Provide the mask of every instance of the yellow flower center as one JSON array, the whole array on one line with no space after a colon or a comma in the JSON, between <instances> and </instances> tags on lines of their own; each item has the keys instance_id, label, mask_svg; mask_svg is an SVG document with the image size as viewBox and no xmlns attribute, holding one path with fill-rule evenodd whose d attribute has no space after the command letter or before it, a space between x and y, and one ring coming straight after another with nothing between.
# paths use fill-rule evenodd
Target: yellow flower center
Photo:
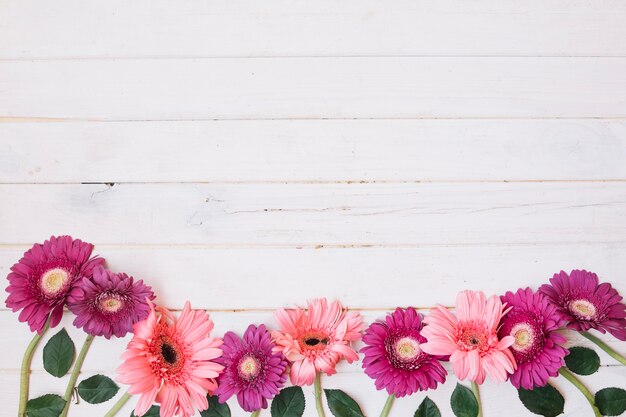
<instances>
[{"instance_id":1,"label":"yellow flower center","mask_svg":"<svg viewBox=\"0 0 626 417\"><path fill-rule=\"evenodd\" d=\"M396 342L395 347L395 351L397 355L400 360L411 360L418 356L422 352L419 346L419 342L409 337L403 337Z\"/></svg>"},{"instance_id":2,"label":"yellow flower center","mask_svg":"<svg viewBox=\"0 0 626 417\"><path fill-rule=\"evenodd\" d=\"M524 351L528 349L533 345L534 339L534 332L531 326L526 323L518 323L512 328L511 333L515 340L514 345L513 343L512 348L518 351Z\"/></svg>"},{"instance_id":3,"label":"yellow flower center","mask_svg":"<svg viewBox=\"0 0 626 417\"><path fill-rule=\"evenodd\" d=\"M574 314L580 318L586 320L591 320L595 317L596 313L596 308L594 304L588 301L583 299L574 300L569 303L569 307Z\"/></svg>"},{"instance_id":4,"label":"yellow flower center","mask_svg":"<svg viewBox=\"0 0 626 417\"><path fill-rule=\"evenodd\" d=\"M55 268L48 271L42 275L41 282L41 287L44 292L49 295L55 295L64 288L66 284L69 280L69 274L63 269L59 268Z\"/></svg>"},{"instance_id":5,"label":"yellow flower center","mask_svg":"<svg viewBox=\"0 0 626 417\"><path fill-rule=\"evenodd\" d=\"M114 297L110 297L108 298L102 299L99 304L102 310L110 313L114 313L118 311L122 308L123 304L122 300L118 298Z\"/></svg>"},{"instance_id":6,"label":"yellow flower center","mask_svg":"<svg viewBox=\"0 0 626 417\"><path fill-rule=\"evenodd\" d=\"M259 364L257 359L252 356L244 356L239 363L238 370L241 377L247 380L250 380L254 378L258 375L260 368Z\"/></svg>"}]
</instances>

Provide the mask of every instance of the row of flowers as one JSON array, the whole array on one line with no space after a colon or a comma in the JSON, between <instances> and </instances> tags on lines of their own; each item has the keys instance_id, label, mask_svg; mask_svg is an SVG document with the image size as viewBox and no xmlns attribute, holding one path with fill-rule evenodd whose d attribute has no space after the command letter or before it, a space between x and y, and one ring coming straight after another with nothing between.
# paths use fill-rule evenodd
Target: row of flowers
<instances>
[{"instance_id":1,"label":"row of flowers","mask_svg":"<svg viewBox=\"0 0 626 417\"><path fill-rule=\"evenodd\" d=\"M595 415L619 415L626 409L626 390L609 387L592 395L572 372L584 375L598 370L600 360L594 351L582 347L566 348L563 328L579 332L623 364L626 360L589 331L593 329L626 341L626 307L617 291L608 283L599 283L596 274L582 270L558 273L537 291L526 288L490 298L480 291L464 291L458 294L454 311L438 305L425 317L412 307L397 309L367 327L360 313L346 310L338 301L310 300L306 308L279 309L273 314L279 328L271 332L264 324L251 324L241 336L229 331L221 338L212 336L213 323L205 311L192 309L188 301L179 316L156 304L153 288L127 275L106 270L104 259L92 255L93 245L63 235L35 245L10 269L7 304L35 334L25 353L22 368L18 417L66 417L75 389L86 402L99 403L115 397L119 386L105 376L97 375L77 383L83 361L95 336L108 339L133 334L117 370L117 381L129 387L105 416L113 417L132 396L138 396L134 416L189 417L201 410L203 416L231 415L225 402L234 396L241 408L255 416L272 401L271 416L302 416L305 406L302 386L314 385L317 413L324 417L321 375L333 376L340 361L356 362L361 352L364 372L374 380L375 387L389 394L380 416L388 416L394 399L437 388L446 381L447 372L442 363L449 361L457 380L471 382L472 391L458 383L450 402L455 415L481 416L478 387L488 378L497 383L508 381L519 390L520 399L531 412L554 417L563 411L563 398L548 381L559 374L583 391ZM60 323L65 307L75 315L73 324L88 333L82 348L76 357L73 343L64 329L48 340L43 353L45 370L59 378L72 370L64 396L50 394L28 400L28 380L33 353L44 333ZM329 408L336 417L364 415L357 403L342 390L325 390ZM439 416L439 409L427 396L416 412L415 416ZM361 339L364 345L358 352L353 344Z\"/></svg>"}]
</instances>

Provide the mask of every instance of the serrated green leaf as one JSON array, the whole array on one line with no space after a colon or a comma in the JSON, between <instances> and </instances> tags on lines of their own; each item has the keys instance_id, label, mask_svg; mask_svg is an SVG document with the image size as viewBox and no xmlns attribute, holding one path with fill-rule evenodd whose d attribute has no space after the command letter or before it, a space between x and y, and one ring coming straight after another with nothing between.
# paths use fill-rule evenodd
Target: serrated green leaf
<instances>
[{"instance_id":1,"label":"serrated green leaf","mask_svg":"<svg viewBox=\"0 0 626 417\"><path fill-rule=\"evenodd\" d=\"M453 413L458 417L478 417L478 403L476 397L470 389L458 383L457 384L452 394L450 402Z\"/></svg>"},{"instance_id":2,"label":"serrated green leaf","mask_svg":"<svg viewBox=\"0 0 626 417\"><path fill-rule=\"evenodd\" d=\"M231 412L229 406L225 403L223 404L219 403L217 396L212 396L208 395L207 398L209 405L208 409L201 412L200 413L202 417L231 417Z\"/></svg>"},{"instance_id":3,"label":"serrated green leaf","mask_svg":"<svg viewBox=\"0 0 626 417\"><path fill-rule=\"evenodd\" d=\"M413 417L441 417L440 411L435 403L427 396L426 396L415 413Z\"/></svg>"},{"instance_id":4,"label":"serrated green leaf","mask_svg":"<svg viewBox=\"0 0 626 417\"><path fill-rule=\"evenodd\" d=\"M596 372L600 366L600 358L594 350L584 347L577 347L579 346L569 348L570 353L565 358L565 362L568 369L577 374L582 375L590 375Z\"/></svg>"},{"instance_id":5,"label":"serrated green leaf","mask_svg":"<svg viewBox=\"0 0 626 417\"><path fill-rule=\"evenodd\" d=\"M325 392L329 409L335 417L364 417L363 413L361 409L354 399L353 399L341 390L335 389L326 389Z\"/></svg>"},{"instance_id":6,"label":"serrated green leaf","mask_svg":"<svg viewBox=\"0 0 626 417\"><path fill-rule=\"evenodd\" d=\"M304 414L305 406L305 397L302 388L298 386L293 386L282 389L278 395L272 400L271 409L271 417L300 417Z\"/></svg>"},{"instance_id":7,"label":"serrated green leaf","mask_svg":"<svg viewBox=\"0 0 626 417\"><path fill-rule=\"evenodd\" d=\"M141 417L160 417L160 406L156 405L154 405L150 407L150 409ZM131 417L138 417L134 414L134 410L131 414Z\"/></svg>"},{"instance_id":8,"label":"serrated green leaf","mask_svg":"<svg viewBox=\"0 0 626 417\"><path fill-rule=\"evenodd\" d=\"M79 395L82 399L91 404L98 404L109 400L117 394L119 387L109 377L102 375L95 375L82 381L78 384L77 389Z\"/></svg>"},{"instance_id":9,"label":"serrated green leaf","mask_svg":"<svg viewBox=\"0 0 626 417\"><path fill-rule=\"evenodd\" d=\"M75 346L65 329L62 329L48 340L43 350L43 362L45 370L52 375L59 378L64 376L69 370L74 360L75 352Z\"/></svg>"},{"instance_id":10,"label":"serrated green leaf","mask_svg":"<svg viewBox=\"0 0 626 417\"><path fill-rule=\"evenodd\" d=\"M605 388L597 392L595 396L595 404L603 416L618 416L626 411L626 390L619 388L612 387L610 388Z\"/></svg>"},{"instance_id":11,"label":"serrated green leaf","mask_svg":"<svg viewBox=\"0 0 626 417\"><path fill-rule=\"evenodd\" d=\"M563 413L564 405L564 397L552 385L548 384L543 387L536 387L532 390L519 389L518 392L519 397L524 406L530 411L536 414L546 417L555 417Z\"/></svg>"},{"instance_id":12,"label":"serrated green leaf","mask_svg":"<svg viewBox=\"0 0 626 417\"><path fill-rule=\"evenodd\" d=\"M57 394L47 394L40 397L29 400L26 407L26 413L28 417L58 417L65 406L65 400Z\"/></svg>"}]
</instances>

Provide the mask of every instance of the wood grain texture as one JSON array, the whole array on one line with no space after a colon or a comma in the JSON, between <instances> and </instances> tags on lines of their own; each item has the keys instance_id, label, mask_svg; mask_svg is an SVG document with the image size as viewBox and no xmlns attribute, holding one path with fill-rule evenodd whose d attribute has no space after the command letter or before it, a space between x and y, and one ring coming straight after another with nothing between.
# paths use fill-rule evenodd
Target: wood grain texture
<instances>
[{"instance_id":1,"label":"wood grain texture","mask_svg":"<svg viewBox=\"0 0 626 417\"><path fill-rule=\"evenodd\" d=\"M0 201L11 202L0 207L1 243L22 244L38 241L52 234L70 233L101 244L149 244L156 245L189 244L223 246L241 246L262 245L295 247L332 245L337 246L421 245L592 242L623 242L626 235L626 183L528 183L288 184L124 184L111 186L102 184L18 185L0 185Z\"/></svg>"},{"instance_id":2,"label":"wood grain texture","mask_svg":"<svg viewBox=\"0 0 626 417\"><path fill-rule=\"evenodd\" d=\"M489 120L335 120L161 122L0 123L0 183L154 182L249 182L468 181L611 180L626 179L626 122L622 120L579 119L575 120L501 120L496 123Z\"/></svg>"},{"instance_id":3,"label":"wood grain texture","mask_svg":"<svg viewBox=\"0 0 626 417\"><path fill-rule=\"evenodd\" d=\"M340 299L349 308L391 310L397 306L431 307L438 303L449 306L454 304L456 293L470 286L497 295L526 285L536 289L561 269L593 269L605 281L612 282L621 293L626 293L626 282L622 279L626 264L623 254L626 250L626 243L583 244L577 241L563 244L548 244L463 246L459 245L409 248L383 247L361 248L271 248L261 247L239 248L209 248L181 246L152 247L96 246L95 252L106 259L108 267L115 271L123 271L154 286L161 304L180 309L188 299L198 308L213 310L229 310L270 309L304 302L311 297L324 296ZM24 249L0 249L0 276L6 275L10 266L22 256ZM266 290L270 285L282 290L271 292ZM181 285L181 280L190 284Z\"/></svg>"},{"instance_id":4,"label":"wood grain texture","mask_svg":"<svg viewBox=\"0 0 626 417\"><path fill-rule=\"evenodd\" d=\"M0 117L68 120L162 120L367 118L527 118L626 117L626 77L615 76L626 73L626 58L468 58L436 57L430 58L396 57L368 58L341 58L172 59L158 60L134 59L118 60L42 61L0 61Z\"/></svg>"},{"instance_id":5,"label":"wood grain texture","mask_svg":"<svg viewBox=\"0 0 626 417\"><path fill-rule=\"evenodd\" d=\"M192 0L182 3L172 0L126 2L118 0L106 2L73 0L64 2L64 12L51 4L35 0L3 0L0 18L0 59L39 59L114 57L299 56L397 56L401 55L512 56L626 56L626 29L622 23L626 10L622 1L550 0L533 0L516 3L487 0L476 3L461 0L419 1L402 0L393 2L393 7L373 0L353 0L338 2L323 0L313 2L284 0L260 3L248 0ZM26 19L38 30L24 30L23 23Z\"/></svg>"}]
</instances>

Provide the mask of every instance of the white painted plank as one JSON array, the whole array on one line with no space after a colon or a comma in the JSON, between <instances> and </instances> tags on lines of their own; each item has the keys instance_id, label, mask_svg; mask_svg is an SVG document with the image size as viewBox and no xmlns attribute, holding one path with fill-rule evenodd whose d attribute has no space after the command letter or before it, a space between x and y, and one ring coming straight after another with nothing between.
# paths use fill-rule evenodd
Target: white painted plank
<instances>
[{"instance_id":1,"label":"white painted plank","mask_svg":"<svg viewBox=\"0 0 626 417\"><path fill-rule=\"evenodd\" d=\"M260 3L248 0L192 0L182 3L171 0L125 2L121 0L105 2L72 0L64 2L62 10L44 1L4 0L0 17L0 59L14 59L84 57L306 56L455 55L521 55L564 56L571 55L610 56L626 54L626 29L622 23L626 10L622 1L535 0L516 3L491 0L476 3L459 0L419 1L402 0L394 2L393 7L373 0L336 2L323 0L313 2L284 0ZM24 30L25 24L38 30Z\"/></svg>"},{"instance_id":2,"label":"white painted plank","mask_svg":"<svg viewBox=\"0 0 626 417\"><path fill-rule=\"evenodd\" d=\"M165 184L77 185L0 185L0 201L7 202L0 207L0 244L29 244L54 234L72 234L100 244L185 244L237 246L263 245L297 247L304 246L490 244L525 243L623 242L626 235L624 220L626 213L626 184L619 182L593 183L476 183L328 184Z\"/></svg>"},{"instance_id":3,"label":"white painted plank","mask_svg":"<svg viewBox=\"0 0 626 417\"><path fill-rule=\"evenodd\" d=\"M1 328L9 330L13 336L10 342L3 347L3 354L0 358L0 371L18 371L20 367L20 359L32 336L26 325L17 321L17 314L4 310L0 312L0 320ZM83 368L84 372L99 373L106 373L113 372L119 364L121 355L132 336L128 336L121 339L114 338L109 341L103 338L96 338L91 347ZM227 331L233 331L241 335L250 324L259 324L264 323L271 329L278 328L271 311L259 311L233 312L211 311L210 316L216 325L213 335L220 337ZM72 325L73 316L67 311L59 328L55 328L46 335L40 349L36 351L32 368L35 372L44 373L42 349L48 339L63 327L68 331L78 350L85 339L85 333ZM562 331L563 335L568 339L567 346L583 346L593 348L598 351L602 364L606 366L619 366L619 363L576 332L568 331ZM366 323L371 323L386 316L388 310L361 311ZM626 351L626 343L620 341L610 335L603 335L597 334L617 351ZM360 365L356 366L342 363L340 370L344 373L357 374L361 372ZM354 348L359 349L364 345L359 341ZM421 313L427 314L427 310L422 308ZM450 366L446 362L445 367L450 371Z\"/></svg>"},{"instance_id":4,"label":"white painted plank","mask_svg":"<svg viewBox=\"0 0 626 417\"><path fill-rule=\"evenodd\" d=\"M324 296L338 299L351 308L370 309L391 309L397 306L431 307L438 303L450 306L454 304L456 293L467 288L479 289L498 295L525 285L536 289L558 271L583 268L597 272L602 280L611 282L622 294L626 294L626 281L622 278L626 266L626 244L584 244L577 242L565 244L454 246L407 248L334 248L312 249L266 248L262 247L246 248L149 247L139 248L96 246L96 252L107 260L108 267L115 271L123 271L152 285L160 303L173 308L181 308L188 299L198 308L214 310L247 309L271 309L303 302L312 297ZM27 247L0 251L0 277L4 278Z\"/></svg>"},{"instance_id":5,"label":"white painted plank","mask_svg":"<svg viewBox=\"0 0 626 417\"><path fill-rule=\"evenodd\" d=\"M0 117L10 120L16 118L124 120L268 119L273 118L487 118L625 117L626 111L626 58L393 58L289 58L225 59L105 60L0 62Z\"/></svg>"},{"instance_id":6,"label":"white painted plank","mask_svg":"<svg viewBox=\"0 0 626 417\"><path fill-rule=\"evenodd\" d=\"M44 124L40 123L0 123L0 182L11 183L56 182L207 182L316 181L447 181L585 180L626 179L626 121L582 119L577 120L332 120L173 122L88 122Z\"/></svg>"},{"instance_id":7,"label":"white painted plank","mask_svg":"<svg viewBox=\"0 0 626 417\"><path fill-rule=\"evenodd\" d=\"M357 374L341 372L331 377L323 379L323 387L342 389L356 399L365 413L371 416L378 416L386 399L386 393L375 390L372 380L362 373ZM515 416L533 416L523 406L519 400L515 388L508 383L496 385L488 381L479 389L484 410L484 417ZM450 376L445 384L440 386L437 390L417 394L397 400L389 416L394 417L412 416L426 394L439 406L443 416L453 416L449 403L451 394L457 382L454 376ZM557 378L552 381L566 398L564 417L588 417L592 414L586 399L563 378ZM626 377L626 366L602 367L598 373L584 378L584 383L594 392L609 386L623 386L623 382ZM16 371L0 372L0 407L4 410L17 410L19 383L19 375ZM31 380L31 396L37 396L52 392L62 394L68 377L60 380L48 375L35 374ZM112 405L114 400L94 406L83 402L71 405L70 416L87 417L104 415ZM313 386L304 387L307 406L304 417L317 417L314 404ZM129 416L136 400L132 398L117 416L123 417ZM239 409L235 401L228 401L234 417L250 415ZM264 410L260 416L269 416L269 410ZM327 416L333 415L326 409Z\"/></svg>"}]
</instances>

